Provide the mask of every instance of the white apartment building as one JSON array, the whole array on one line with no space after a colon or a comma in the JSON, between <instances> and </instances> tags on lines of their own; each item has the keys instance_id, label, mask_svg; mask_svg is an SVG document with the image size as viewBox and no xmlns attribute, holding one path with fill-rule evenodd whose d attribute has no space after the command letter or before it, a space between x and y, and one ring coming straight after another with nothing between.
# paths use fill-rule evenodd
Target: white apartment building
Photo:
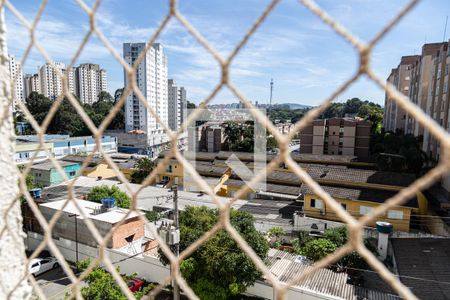
<instances>
[{"instance_id":1,"label":"white apartment building","mask_svg":"<svg viewBox=\"0 0 450 300\"><path fill-rule=\"evenodd\" d=\"M168 82L168 123L170 128L174 131L181 127L181 125L184 120L186 116L186 104L187 106L186 97L186 91L184 87L179 87L173 79L169 79Z\"/></svg>"},{"instance_id":2,"label":"white apartment building","mask_svg":"<svg viewBox=\"0 0 450 300\"><path fill-rule=\"evenodd\" d=\"M392 69L387 81L393 85L401 92L406 96L409 96L411 73L412 66L419 60L420 56L416 55L410 56L402 56L401 60L397 68ZM385 107L383 123L384 128L388 131L393 131L400 130L404 132L406 127L407 120L406 119L407 115L405 110L398 105L397 102L390 98L386 92L385 99Z\"/></svg>"},{"instance_id":3,"label":"white apartment building","mask_svg":"<svg viewBox=\"0 0 450 300\"><path fill-rule=\"evenodd\" d=\"M13 90L12 92L13 96L13 107L15 107L18 101L23 101L24 99L24 87L22 69L20 62L17 61L14 56L10 55L9 56L9 72L12 80L15 80Z\"/></svg>"},{"instance_id":4,"label":"white apartment building","mask_svg":"<svg viewBox=\"0 0 450 300\"><path fill-rule=\"evenodd\" d=\"M53 100L63 93L63 80L49 63L47 63L39 68L40 91L44 96ZM63 74L66 73L68 77L69 92L73 94L75 93L74 84L74 75L72 69L66 70L65 64L58 62L54 62L55 67Z\"/></svg>"},{"instance_id":5,"label":"white apartment building","mask_svg":"<svg viewBox=\"0 0 450 300\"><path fill-rule=\"evenodd\" d=\"M161 44L155 43L149 48L137 69L136 78L138 88L142 93L146 99L148 106L153 109L164 124L168 125L168 61ZM127 98L125 106L125 128L127 132L138 130L145 132L148 141L147 148L152 156L162 151L168 140L167 136L162 126L157 122L155 118L138 99L135 93L130 93ZM123 43L123 55L125 60L129 65L133 64L141 52L146 50L147 43ZM124 79L125 86L128 86L128 78L126 75Z\"/></svg>"},{"instance_id":6,"label":"white apartment building","mask_svg":"<svg viewBox=\"0 0 450 300\"><path fill-rule=\"evenodd\" d=\"M26 98L33 92L41 93L41 87L40 83L39 74L26 74L24 77L24 90L25 98Z\"/></svg>"},{"instance_id":7,"label":"white apartment building","mask_svg":"<svg viewBox=\"0 0 450 300\"><path fill-rule=\"evenodd\" d=\"M106 71L100 68L98 64L85 63L87 64L82 64L75 69L76 87L76 95L80 98L81 102L91 104L97 101L99 93L107 90Z\"/></svg>"}]
</instances>

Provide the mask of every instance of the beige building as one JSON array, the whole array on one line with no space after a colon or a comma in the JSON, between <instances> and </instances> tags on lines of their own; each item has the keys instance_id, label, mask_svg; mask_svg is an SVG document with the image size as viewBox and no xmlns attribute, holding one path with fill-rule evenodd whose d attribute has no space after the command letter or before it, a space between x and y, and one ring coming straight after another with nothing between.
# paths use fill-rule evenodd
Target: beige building
<instances>
[{"instance_id":1,"label":"beige building","mask_svg":"<svg viewBox=\"0 0 450 300\"><path fill-rule=\"evenodd\" d=\"M397 68L391 70L389 77L387 78L387 82L393 85L406 96L409 96L410 83L411 79L411 72L412 66L421 58L417 54L412 56L403 56ZM406 123L406 113L386 92L385 101L385 108L383 124L384 128L388 131L393 131L400 130L405 131Z\"/></svg>"},{"instance_id":2,"label":"beige building","mask_svg":"<svg viewBox=\"0 0 450 300\"><path fill-rule=\"evenodd\" d=\"M300 153L339 155L346 155L357 156L358 158L365 159L369 157L370 134L371 126L370 122L358 119L350 118L334 118L330 119L322 119L314 120L312 124L304 129L300 134Z\"/></svg>"},{"instance_id":3,"label":"beige building","mask_svg":"<svg viewBox=\"0 0 450 300\"><path fill-rule=\"evenodd\" d=\"M450 58L448 55L448 43L446 42L441 44L438 51L433 55L432 59L428 97L426 112L430 116L444 128L448 131L450 129L449 110L449 95L448 90L450 78L449 75L449 70ZM441 151L439 143L427 130L424 130L423 150L430 156L438 160L441 154Z\"/></svg>"},{"instance_id":4,"label":"beige building","mask_svg":"<svg viewBox=\"0 0 450 300\"><path fill-rule=\"evenodd\" d=\"M433 65L433 58L439 51L443 44L444 43L431 43L423 45L422 49L422 53L418 60L415 61L411 66L409 96L412 102L419 106L423 111L427 111L430 82L432 78L431 70ZM423 136L424 132L424 128L410 115L406 112L406 127L405 132L417 136Z\"/></svg>"},{"instance_id":5,"label":"beige building","mask_svg":"<svg viewBox=\"0 0 450 300\"><path fill-rule=\"evenodd\" d=\"M33 92L41 93L40 84L39 74L26 74L24 78L25 92L25 98L26 98Z\"/></svg>"},{"instance_id":6,"label":"beige building","mask_svg":"<svg viewBox=\"0 0 450 300\"><path fill-rule=\"evenodd\" d=\"M97 64L85 63L76 68L74 73L75 73L76 90L76 94L80 99L81 102L84 103L92 104L98 100L98 96L101 91L107 91L106 72L104 69L100 69L100 66ZM69 84L70 86L70 79Z\"/></svg>"}]
</instances>

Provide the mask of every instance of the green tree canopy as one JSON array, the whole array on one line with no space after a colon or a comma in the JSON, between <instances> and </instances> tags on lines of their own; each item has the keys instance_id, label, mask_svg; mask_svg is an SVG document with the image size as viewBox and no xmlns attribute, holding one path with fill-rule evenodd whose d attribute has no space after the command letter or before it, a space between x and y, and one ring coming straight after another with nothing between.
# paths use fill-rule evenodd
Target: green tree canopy
<instances>
[{"instance_id":1,"label":"green tree canopy","mask_svg":"<svg viewBox=\"0 0 450 300\"><path fill-rule=\"evenodd\" d=\"M130 208L131 199L126 193L122 191L116 186L109 187L105 185L101 185L103 186L98 186L91 189L87 195L87 200L99 203L101 203L101 200L105 198L115 198L117 207L126 208Z\"/></svg>"},{"instance_id":2,"label":"green tree canopy","mask_svg":"<svg viewBox=\"0 0 450 300\"><path fill-rule=\"evenodd\" d=\"M417 176L423 174L428 166L432 166L433 162L421 148L420 137L416 137L410 134L405 134L401 131L394 132L388 131L377 134L372 137L371 146L371 153L375 160L379 169L385 171L406 172L415 173Z\"/></svg>"},{"instance_id":3,"label":"green tree canopy","mask_svg":"<svg viewBox=\"0 0 450 300\"><path fill-rule=\"evenodd\" d=\"M252 285L261 275L255 266L226 231L221 230L210 238L188 258L181 265L181 272L200 299L226 299L233 295L244 292L248 286ZM183 251L219 221L218 211L204 207L187 207L180 215L180 232L181 236L180 251ZM230 221L232 225L261 259L266 259L269 246L263 235L255 229L253 216L246 212L231 210L230 215ZM167 263L167 259L162 254L161 259L163 263Z\"/></svg>"},{"instance_id":4,"label":"green tree canopy","mask_svg":"<svg viewBox=\"0 0 450 300\"><path fill-rule=\"evenodd\" d=\"M68 99L64 98L61 102L48 127L47 133L54 134L67 134L74 136L91 135L91 132ZM102 91L99 95L99 99L91 105L92 104L80 104L97 127L98 127L112 109L114 104L114 99L108 92ZM25 101L27 108L39 124L42 124L50 109L53 103L53 101L42 95L36 92L32 92ZM124 112L122 108L112 120L107 129L119 129L124 128Z\"/></svg>"},{"instance_id":5,"label":"green tree canopy","mask_svg":"<svg viewBox=\"0 0 450 300\"><path fill-rule=\"evenodd\" d=\"M131 173L132 182L140 184L151 172L154 169L155 165L154 161L153 161L149 158L145 157L138 159L134 166L135 170Z\"/></svg>"},{"instance_id":6,"label":"green tree canopy","mask_svg":"<svg viewBox=\"0 0 450 300\"><path fill-rule=\"evenodd\" d=\"M314 261L317 261L336 251L337 248L335 244L329 240L325 239L317 239L307 242L301 250L301 253L305 256Z\"/></svg>"}]
</instances>

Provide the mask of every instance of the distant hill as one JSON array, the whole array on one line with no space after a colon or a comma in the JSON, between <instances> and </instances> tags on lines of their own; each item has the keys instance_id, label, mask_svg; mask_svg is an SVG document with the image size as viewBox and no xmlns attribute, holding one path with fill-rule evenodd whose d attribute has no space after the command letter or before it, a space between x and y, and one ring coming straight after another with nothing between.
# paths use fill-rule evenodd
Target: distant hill
<instances>
[{"instance_id":1,"label":"distant hill","mask_svg":"<svg viewBox=\"0 0 450 300\"><path fill-rule=\"evenodd\" d=\"M285 106L289 106L289 109L301 109L310 108L313 106L301 104L295 103L280 103L279 105Z\"/></svg>"}]
</instances>

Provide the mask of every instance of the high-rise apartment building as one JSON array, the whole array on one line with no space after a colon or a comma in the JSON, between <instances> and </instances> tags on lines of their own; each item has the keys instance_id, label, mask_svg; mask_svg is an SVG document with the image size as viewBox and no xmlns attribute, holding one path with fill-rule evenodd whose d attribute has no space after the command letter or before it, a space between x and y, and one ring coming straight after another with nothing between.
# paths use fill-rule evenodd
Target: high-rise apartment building
<instances>
[{"instance_id":1,"label":"high-rise apartment building","mask_svg":"<svg viewBox=\"0 0 450 300\"><path fill-rule=\"evenodd\" d=\"M412 66L419 60L420 56L416 55L410 56L404 56L402 57L399 65L394 69L392 69L387 81L393 85L401 92L405 95L409 96L410 83L411 77L411 72ZM393 131L400 130L405 131L406 123L406 111L397 104L395 100L391 99L386 92L385 99L385 107L383 123L384 128L388 131Z\"/></svg>"},{"instance_id":2,"label":"high-rise apartment building","mask_svg":"<svg viewBox=\"0 0 450 300\"><path fill-rule=\"evenodd\" d=\"M14 56L10 55L9 56L9 72L12 80L15 80L14 85L12 92L13 98L13 107L15 107L16 103L19 101L23 101L24 99L24 87L22 69L20 62L17 61Z\"/></svg>"},{"instance_id":3,"label":"high-rise apartment building","mask_svg":"<svg viewBox=\"0 0 450 300\"><path fill-rule=\"evenodd\" d=\"M149 47L143 59L137 68L136 75L136 83L139 89L144 96L148 107L153 109L163 123L168 125L168 61L161 44L155 43ZM136 94L133 92L128 95L125 106L125 127L126 131L140 130L147 134L148 144L148 149L152 155L162 151L163 145L168 142L167 136L162 126L156 120L144 104L139 101ZM123 55L126 62L131 65L135 62L141 52L146 50L147 43L124 43L123 48ZM124 81L126 87L128 84L128 77L124 76Z\"/></svg>"},{"instance_id":4,"label":"high-rise apartment building","mask_svg":"<svg viewBox=\"0 0 450 300\"><path fill-rule=\"evenodd\" d=\"M55 99L64 92L63 85L63 81L62 77L58 73L58 71L53 68L49 63L47 63L39 68L40 92L46 97L53 100ZM58 69L61 74L67 74L68 82L69 93L75 94L74 78L73 69L67 70L64 63L54 62L54 66Z\"/></svg>"},{"instance_id":5,"label":"high-rise apartment building","mask_svg":"<svg viewBox=\"0 0 450 300\"><path fill-rule=\"evenodd\" d=\"M371 130L371 126L370 122L359 119L349 118L333 118L331 119L319 119L315 120L308 126L303 129L300 133L300 152L321 155L321 154L336 155L345 155L356 156L361 159L367 159L369 156L369 151Z\"/></svg>"},{"instance_id":6,"label":"high-rise apartment building","mask_svg":"<svg viewBox=\"0 0 450 300\"><path fill-rule=\"evenodd\" d=\"M106 73L105 69L100 69L99 65L97 64L86 63L81 65L75 69L76 94L80 99L82 103L86 103L91 104L97 101L99 93L107 90Z\"/></svg>"},{"instance_id":7,"label":"high-rise apartment building","mask_svg":"<svg viewBox=\"0 0 450 300\"><path fill-rule=\"evenodd\" d=\"M432 43L423 45L422 49L422 53L418 60L415 61L411 66L409 96L412 102L419 106L423 111L427 111L429 87L431 79L431 70L433 63L433 58L439 51L443 43ZM405 132L417 136L423 136L424 132L424 128L412 116L407 113L406 116L406 127Z\"/></svg>"},{"instance_id":8,"label":"high-rise apartment building","mask_svg":"<svg viewBox=\"0 0 450 300\"><path fill-rule=\"evenodd\" d=\"M441 44L438 51L433 56L432 61L430 78L431 78L429 89L426 113L431 117L446 130L450 130L449 107L449 93L448 91L450 83L449 69L450 59L448 47L448 43L446 42ZM424 132L423 149L428 155L436 159L439 159L441 152L439 141L434 138L426 129Z\"/></svg>"},{"instance_id":9,"label":"high-rise apartment building","mask_svg":"<svg viewBox=\"0 0 450 300\"><path fill-rule=\"evenodd\" d=\"M41 93L41 86L39 76L38 74L26 74L24 77L24 90L25 98L26 98L33 92Z\"/></svg>"},{"instance_id":10,"label":"high-rise apartment building","mask_svg":"<svg viewBox=\"0 0 450 300\"><path fill-rule=\"evenodd\" d=\"M187 104L186 99L186 91L184 87L179 87L173 79L169 79L168 82L168 122L169 126L172 130L176 130L181 127L181 125L184 120L186 116L186 108Z\"/></svg>"}]
</instances>

